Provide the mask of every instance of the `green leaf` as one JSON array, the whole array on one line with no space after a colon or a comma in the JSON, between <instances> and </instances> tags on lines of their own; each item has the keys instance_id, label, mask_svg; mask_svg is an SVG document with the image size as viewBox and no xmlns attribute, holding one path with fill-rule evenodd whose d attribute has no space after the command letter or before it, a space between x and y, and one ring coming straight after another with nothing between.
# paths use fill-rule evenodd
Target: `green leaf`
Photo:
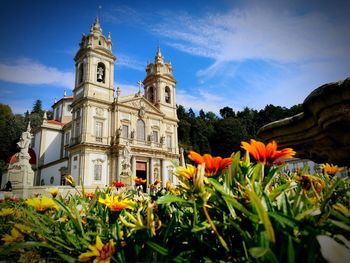
<instances>
[{"instance_id":1,"label":"green leaf","mask_svg":"<svg viewBox=\"0 0 350 263\"><path fill-rule=\"evenodd\" d=\"M198 232L206 229L210 227L210 225L205 221L203 222L199 225L195 225L192 229L191 232Z\"/></svg>"},{"instance_id":2,"label":"green leaf","mask_svg":"<svg viewBox=\"0 0 350 263\"><path fill-rule=\"evenodd\" d=\"M147 241L146 244L154 250L160 254L164 256L167 256L169 252L168 251L167 249L151 241Z\"/></svg>"},{"instance_id":3,"label":"green leaf","mask_svg":"<svg viewBox=\"0 0 350 263\"><path fill-rule=\"evenodd\" d=\"M262 204L261 201L254 191L247 189L251 202L253 203L258 213L259 217L263 224L267 233L268 237L271 242L275 243L275 234L270 220L267 213Z\"/></svg>"},{"instance_id":4,"label":"green leaf","mask_svg":"<svg viewBox=\"0 0 350 263\"><path fill-rule=\"evenodd\" d=\"M260 222L259 221L259 218L255 214L251 212L247 209L240 203L237 200L230 196L223 196L224 200L228 203L233 205L232 206L236 209L240 211L244 214L252 221L256 223Z\"/></svg>"},{"instance_id":5,"label":"green leaf","mask_svg":"<svg viewBox=\"0 0 350 263\"><path fill-rule=\"evenodd\" d=\"M259 163L258 163L254 166L252 176L250 182L253 183L257 178L261 180L263 177L263 164Z\"/></svg>"},{"instance_id":6,"label":"green leaf","mask_svg":"<svg viewBox=\"0 0 350 263\"><path fill-rule=\"evenodd\" d=\"M229 194L224 188L216 179L212 178L208 178L208 181L213 185L216 190L222 194L227 195Z\"/></svg>"},{"instance_id":7,"label":"green leaf","mask_svg":"<svg viewBox=\"0 0 350 263\"><path fill-rule=\"evenodd\" d=\"M265 262L279 263L279 262L276 257L274 253L272 252L270 248L258 247L254 247L249 249L249 253L250 253L252 257L257 258L263 257L267 259Z\"/></svg>"},{"instance_id":8,"label":"green leaf","mask_svg":"<svg viewBox=\"0 0 350 263\"><path fill-rule=\"evenodd\" d=\"M321 210L318 208L312 208L307 210L306 210L299 214L295 216L296 221L297 220L300 220L306 217L311 216L316 216L321 214Z\"/></svg>"},{"instance_id":9,"label":"green leaf","mask_svg":"<svg viewBox=\"0 0 350 263\"><path fill-rule=\"evenodd\" d=\"M266 253L268 253L269 248L259 247L254 247L249 249L249 252L252 257L257 258L263 257Z\"/></svg>"},{"instance_id":10,"label":"green leaf","mask_svg":"<svg viewBox=\"0 0 350 263\"><path fill-rule=\"evenodd\" d=\"M283 165L281 165L273 168L269 170L267 177L266 175L263 181L265 186L265 189L263 190L267 191L271 182L272 182L272 179L287 165L285 164Z\"/></svg>"},{"instance_id":11,"label":"green leaf","mask_svg":"<svg viewBox=\"0 0 350 263\"><path fill-rule=\"evenodd\" d=\"M155 202L158 204L166 204L175 203L173 202L178 203L187 203L189 202L180 197L172 195L166 195L161 197Z\"/></svg>"},{"instance_id":12,"label":"green leaf","mask_svg":"<svg viewBox=\"0 0 350 263\"><path fill-rule=\"evenodd\" d=\"M291 188L290 187L290 183L288 182L282 185L280 185L274 188L269 194L269 199L272 201L274 201L277 197L285 192L285 190L292 190L290 189L294 188L296 187L294 186Z\"/></svg>"},{"instance_id":13,"label":"green leaf","mask_svg":"<svg viewBox=\"0 0 350 263\"><path fill-rule=\"evenodd\" d=\"M278 212L268 212L268 215L273 218L277 221L282 225L286 225L292 228L296 228L297 226L297 221L295 219L290 217L286 215L284 215Z\"/></svg>"},{"instance_id":14,"label":"green leaf","mask_svg":"<svg viewBox=\"0 0 350 263\"><path fill-rule=\"evenodd\" d=\"M291 236L288 236L288 263L294 263L295 261L295 254L293 245L293 241Z\"/></svg>"},{"instance_id":15,"label":"green leaf","mask_svg":"<svg viewBox=\"0 0 350 263\"><path fill-rule=\"evenodd\" d=\"M343 222L335 220L330 219L330 222L338 227L343 229L347 231L350 231L350 226Z\"/></svg>"}]
</instances>

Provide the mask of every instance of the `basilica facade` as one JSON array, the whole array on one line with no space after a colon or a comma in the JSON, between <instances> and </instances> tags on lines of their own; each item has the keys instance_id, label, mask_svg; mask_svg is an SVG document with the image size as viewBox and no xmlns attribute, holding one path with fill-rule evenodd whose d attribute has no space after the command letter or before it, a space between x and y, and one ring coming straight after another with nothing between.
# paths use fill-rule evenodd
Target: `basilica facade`
<instances>
[{"instance_id":1,"label":"basilica facade","mask_svg":"<svg viewBox=\"0 0 350 263\"><path fill-rule=\"evenodd\" d=\"M178 136L177 132L178 120L176 112L176 84L171 63L166 63L159 48L156 53L154 63L147 63L145 79L138 84L144 90L127 96L121 96L120 88L114 88L114 66L118 61L112 50L112 43L110 33L105 37L97 17L88 35L83 35L80 43L80 47L74 59L76 70L75 85L72 96L65 95L53 105L54 119L49 121L44 115L44 121L40 128L34 131L33 147L37 161L35 167L35 185L57 185L64 184L64 177L70 173L78 184L89 186L100 186L111 185L111 181L120 181L127 170L131 176L136 176L147 180L147 184L153 183L157 179L161 180L164 186L167 181L175 181L173 174L174 164L179 162Z\"/></svg>"}]
</instances>

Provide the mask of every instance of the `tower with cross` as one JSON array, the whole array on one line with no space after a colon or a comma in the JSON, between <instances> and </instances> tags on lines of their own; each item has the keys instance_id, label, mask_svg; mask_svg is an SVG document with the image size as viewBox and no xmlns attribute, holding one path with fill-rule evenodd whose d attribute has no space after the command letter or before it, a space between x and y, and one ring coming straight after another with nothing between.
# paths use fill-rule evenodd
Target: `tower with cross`
<instances>
[{"instance_id":1,"label":"tower with cross","mask_svg":"<svg viewBox=\"0 0 350 263\"><path fill-rule=\"evenodd\" d=\"M87 35L83 34L78 50L74 59L76 63L76 72L75 85L72 97L64 95L66 99L70 99L71 103L69 107L72 119L53 122L46 121L50 129L46 139L40 129L36 134L35 140L39 146L37 156L46 156L37 168L37 181L41 184L56 184L61 182L62 170L71 175L77 183L84 183L87 187L104 186L121 179L121 174L130 181L132 177L139 177L151 184L156 180L161 180L164 186L169 181L175 183L176 179L172 174L174 167L173 162L179 162L179 155L177 131L178 121L176 113L176 81L174 77L171 62L165 62L159 46L153 63L148 63L144 80L137 81L138 93L130 94L127 89L114 88L114 65L118 61L112 50L112 43L110 35L105 36L102 32L99 16L97 16ZM128 175L123 168L126 161L128 165ZM53 138L57 138L57 145L53 146ZM129 154L126 160L125 156L126 149ZM55 153L49 152L54 147Z\"/></svg>"},{"instance_id":2,"label":"tower with cross","mask_svg":"<svg viewBox=\"0 0 350 263\"><path fill-rule=\"evenodd\" d=\"M154 63L148 63L146 70L146 76L143 82L144 86L144 93L146 98L161 111L165 113L167 117L173 119L177 119L176 110L176 81L173 74L173 70L171 62L165 62L159 46L154 59Z\"/></svg>"}]
</instances>

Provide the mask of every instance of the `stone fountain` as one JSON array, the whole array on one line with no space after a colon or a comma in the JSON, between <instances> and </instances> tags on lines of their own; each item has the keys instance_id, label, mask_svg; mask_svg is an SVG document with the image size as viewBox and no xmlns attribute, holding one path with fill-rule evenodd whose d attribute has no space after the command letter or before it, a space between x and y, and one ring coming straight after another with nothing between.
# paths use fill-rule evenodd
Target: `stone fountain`
<instances>
[{"instance_id":1,"label":"stone fountain","mask_svg":"<svg viewBox=\"0 0 350 263\"><path fill-rule=\"evenodd\" d=\"M343 166L350 166L350 77L342 81L325 84L314 90L303 102L303 112L294 116L267 124L258 131L258 135L264 142L274 140L278 143L279 147L291 147L296 151L299 158L304 158L312 160L318 163L323 163L327 162Z\"/></svg>"}]
</instances>

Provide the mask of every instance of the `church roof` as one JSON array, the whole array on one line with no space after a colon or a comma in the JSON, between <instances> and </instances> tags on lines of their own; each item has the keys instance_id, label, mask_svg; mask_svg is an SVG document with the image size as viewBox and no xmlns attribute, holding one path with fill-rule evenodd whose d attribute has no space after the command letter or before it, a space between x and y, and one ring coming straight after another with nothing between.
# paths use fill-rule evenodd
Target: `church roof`
<instances>
[{"instance_id":1,"label":"church roof","mask_svg":"<svg viewBox=\"0 0 350 263\"><path fill-rule=\"evenodd\" d=\"M52 105L52 108L56 107L54 106L60 103L61 101L68 100L68 101L71 100L71 101L75 98L72 96L65 96L63 97L57 101Z\"/></svg>"},{"instance_id":2,"label":"church roof","mask_svg":"<svg viewBox=\"0 0 350 263\"><path fill-rule=\"evenodd\" d=\"M139 109L142 107L144 107L147 112L155 114L164 115L164 113L162 112L145 98L145 97L136 93L137 94L125 96L120 98L118 102L119 103L126 106L134 108Z\"/></svg>"},{"instance_id":3,"label":"church roof","mask_svg":"<svg viewBox=\"0 0 350 263\"><path fill-rule=\"evenodd\" d=\"M28 151L29 154L31 158L30 157L29 163L33 165L36 164L37 160L36 159L36 155L33 149L31 148L29 148ZM12 164L16 163L17 159L17 156L16 156L18 152L16 153L15 153L7 159L6 163L11 164Z\"/></svg>"},{"instance_id":4,"label":"church roof","mask_svg":"<svg viewBox=\"0 0 350 263\"><path fill-rule=\"evenodd\" d=\"M47 120L47 122L52 124L63 125L61 126L65 125L65 123L57 121L58 120Z\"/></svg>"}]
</instances>

